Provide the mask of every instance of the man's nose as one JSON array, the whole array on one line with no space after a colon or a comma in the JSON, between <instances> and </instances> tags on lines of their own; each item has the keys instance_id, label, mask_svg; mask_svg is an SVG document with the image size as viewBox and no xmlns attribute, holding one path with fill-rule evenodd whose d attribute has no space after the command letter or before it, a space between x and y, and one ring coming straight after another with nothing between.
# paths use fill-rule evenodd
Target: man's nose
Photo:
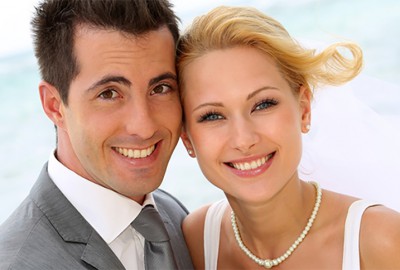
<instances>
[{"instance_id":1,"label":"man's nose","mask_svg":"<svg viewBox=\"0 0 400 270\"><path fill-rule=\"evenodd\" d=\"M128 105L128 112L125 117L126 121L126 128L127 132L131 135L135 135L143 139L149 139L154 135L157 130L157 122L155 117L155 113L156 112L152 111L151 104L144 98L136 101Z\"/></svg>"}]
</instances>

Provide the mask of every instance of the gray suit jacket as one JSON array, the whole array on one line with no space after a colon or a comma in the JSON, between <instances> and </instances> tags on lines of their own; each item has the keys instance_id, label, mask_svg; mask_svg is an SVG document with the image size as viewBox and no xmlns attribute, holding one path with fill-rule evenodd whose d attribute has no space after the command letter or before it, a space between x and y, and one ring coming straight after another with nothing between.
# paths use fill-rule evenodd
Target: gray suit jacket
<instances>
[{"instance_id":1,"label":"gray suit jacket","mask_svg":"<svg viewBox=\"0 0 400 270\"><path fill-rule=\"evenodd\" d=\"M34 269L44 270L49 269L104 269L108 270L115 269L124 269L122 264L105 242L64 196L49 177L46 164L28 196L14 212L0 227L0 269L19 269L23 270ZM154 196L157 206L171 238L171 242L179 269L193 269L188 250L181 231L181 222L187 214L186 208L176 199L164 191L156 190Z\"/></svg>"}]
</instances>

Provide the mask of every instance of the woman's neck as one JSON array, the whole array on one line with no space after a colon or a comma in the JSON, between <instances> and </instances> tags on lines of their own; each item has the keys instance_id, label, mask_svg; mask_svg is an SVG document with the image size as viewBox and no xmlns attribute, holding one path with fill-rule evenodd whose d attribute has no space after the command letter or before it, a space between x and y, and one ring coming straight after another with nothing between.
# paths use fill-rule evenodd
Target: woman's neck
<instances>
[{"instance_id":1,"label":"woman's neck","mask_svg":"<svg viewBox=\"0 0 400 270\"><path fill-rule=\"evenodd\" d=\"M310 184L298 180L296 181L291 181L280 191L272 198L265 202L253 203L247 203L236 199L226 195L236 216L237 226L239 230L242 241L252 253L261 258L275 258L281 256L293 243L299 236L304 229L313 210L315 203L316 195L315 188Z\"/></svg>"}]
</instances>

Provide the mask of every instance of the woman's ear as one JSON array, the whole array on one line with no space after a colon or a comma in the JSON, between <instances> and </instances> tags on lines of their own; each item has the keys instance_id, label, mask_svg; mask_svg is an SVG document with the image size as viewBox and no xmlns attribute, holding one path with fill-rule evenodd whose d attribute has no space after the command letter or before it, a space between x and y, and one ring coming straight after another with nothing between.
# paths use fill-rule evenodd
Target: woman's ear
<instances>
[{"instance_id":1,"label":"woman's ear","mask_svg":"<svg viewBox=\"0 0 400 270\"><path fill-rule=\"evenodd\" d=\"M64 124L64 118L62 108L63 104L59 93L57 89L52 85L46 81L42 81L39 85L39 92L42 105L44 111L48 117L58 128L62 128Z\"/></svg>"},{"instance_id":2,"label":"woman's ear","mask_svg":"<svg viewBox=\"0 0 400 270\"><path fill-rule=\"evenodd\" d=\"M182 128L181 135L181 139L185 147L186 148L189 155L190 156L194 158L196 157L193 146L190 139L188 134L185 128L183 126Z\"/></svg>"},{"instance_id":3,"label":"woman's ear","mask_svg":"<svg viewBox=\"0 0 400 270\"><path fill-rule=\"evenodd\" d=\"M300 85L299 98L301 114L301 129L303 133L307 133L310 129L311 125L311 109L312 95L311 90L303 85L301 87Z\"/></svg>"}]
</instances>

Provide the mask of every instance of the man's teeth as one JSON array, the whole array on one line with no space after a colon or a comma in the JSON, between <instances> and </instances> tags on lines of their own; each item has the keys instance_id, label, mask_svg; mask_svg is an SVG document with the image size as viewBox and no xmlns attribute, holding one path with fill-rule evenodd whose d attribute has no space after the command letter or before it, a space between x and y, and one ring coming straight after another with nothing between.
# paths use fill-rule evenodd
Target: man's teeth
<instances>
[{"instance_id":1,"label":"man's teeth","mask_svg":"<svg viewBox=\"0 0 400 270\"><path fill-rule=\"evenodd\" d=\"M118 152L122 155L129 158L144 158L150 155L154 152L155 148L155 145L152 145L152 146L146 149L135 149L119 148L115 148L117 152Z\"/></svg>"},{"instance_id":2,"label":"man's teeth","mask_svg":"<svg viewBox=\"0 0 400 270\"><path fill-rule=\"evenodd\" d=\"M251 170L256 169L266 163L273 155L274 154L271 154L266 157L261 158L250 162L238 163L231 163L234 168L240 170L244 171L245 170Z\"/></svg>"}]
</instances>

